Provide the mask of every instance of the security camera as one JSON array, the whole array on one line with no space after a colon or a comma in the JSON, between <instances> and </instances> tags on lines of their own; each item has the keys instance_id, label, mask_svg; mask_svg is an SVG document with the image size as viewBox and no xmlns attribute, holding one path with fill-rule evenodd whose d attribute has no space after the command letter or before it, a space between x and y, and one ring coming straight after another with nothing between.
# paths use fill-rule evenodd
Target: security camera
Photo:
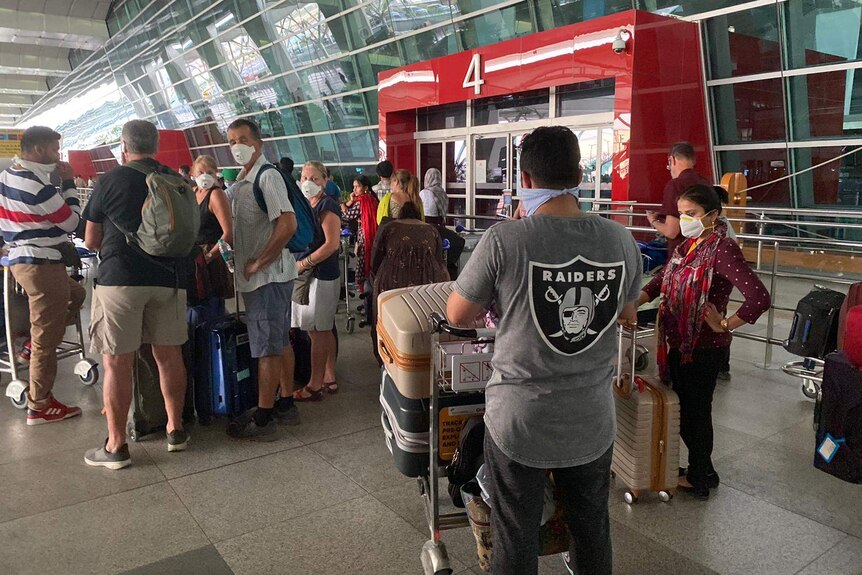
<instances>
[{"instance_id":1,"label":"security camera","mask_svg":"<svg viewBox=\"0 0 862 575\"><path fill-rule=\"evenodd\" d=\"M627 42L630 37L630 33L626 29L622 29L618 31L618 32L616 37L612 43L612 48L615 54L620 54L626 50Z\"/></svg>"}]
</instances>

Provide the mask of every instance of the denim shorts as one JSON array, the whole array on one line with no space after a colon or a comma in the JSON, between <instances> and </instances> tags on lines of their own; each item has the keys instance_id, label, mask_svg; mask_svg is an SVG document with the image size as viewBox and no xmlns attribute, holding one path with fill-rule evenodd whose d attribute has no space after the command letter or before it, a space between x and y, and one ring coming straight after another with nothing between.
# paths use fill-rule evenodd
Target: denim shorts
<instances>
[{"instance_id":1,"label":"denim shorts","mask_svg":"<svg viewBox=\"0 0 862 575\"><path fill-rule=\"evenodd\" d=\"M289 344L289 330L291 326L291 300L293 286L292 282L267 284L251 292L243 293L243 299L245 304L251 355L255 358L270 356L280 356Z\"/></svg>"}]
</instances>

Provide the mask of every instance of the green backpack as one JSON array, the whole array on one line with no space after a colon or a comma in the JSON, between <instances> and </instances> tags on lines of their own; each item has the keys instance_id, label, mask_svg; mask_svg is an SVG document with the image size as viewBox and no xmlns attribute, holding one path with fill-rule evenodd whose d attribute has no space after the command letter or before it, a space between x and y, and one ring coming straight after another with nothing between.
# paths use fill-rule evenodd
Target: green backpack
<instances>
[{"instance_id":1,"label":"green backpack","mask_svg":"<svg viewBox=\"0 0 862 575\"><path fill-rule=\"evenodd\" d=\"M141 209L141 223L136 232L122 230L130 244L136 245L147 254L158 257L187 257L192 251L200 228L200 213L194 192L190 184L179 175L161 171L156 167L139 162L129 162L127 166L145 175L148 189L148 196Z\"/></svg>"}]
</instances>

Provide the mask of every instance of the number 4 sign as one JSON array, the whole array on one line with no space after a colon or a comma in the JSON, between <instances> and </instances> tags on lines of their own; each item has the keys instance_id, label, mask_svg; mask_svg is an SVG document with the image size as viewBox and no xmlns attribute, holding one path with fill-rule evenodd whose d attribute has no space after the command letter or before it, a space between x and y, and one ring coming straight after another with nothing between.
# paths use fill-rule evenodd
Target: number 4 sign
<instances>
[{"instance_id":1,"label":"number 4 sign","mask_svg":"<svg viewBox=\"0 0 862 575\"><path fill-rule=\"evenodd\" d=\"M479 95L481 91L481 87L485 82L482 76L481 54L475 53L472 57L470 65L462 83L462 87L467 88L473 87L475 95Z\"/></svg>"}]
</instances>

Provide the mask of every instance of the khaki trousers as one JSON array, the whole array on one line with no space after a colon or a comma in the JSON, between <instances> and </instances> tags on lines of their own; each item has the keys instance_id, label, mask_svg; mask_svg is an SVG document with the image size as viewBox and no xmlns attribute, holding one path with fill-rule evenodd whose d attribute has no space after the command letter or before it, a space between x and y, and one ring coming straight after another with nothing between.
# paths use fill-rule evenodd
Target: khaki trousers
<instances>
[{"instance_id":1,"label":"khaki trousers","mask_svg":"<svg viewBox=\"0 0 862 575\"><path fill-rule=\"evenodd\" d=\"M57 347L62 342L67 324L71 322L81 308L86 296L85 289L68 276L64 264L17 264L11 267L12 275L28 296L30 313L31 334L30 385L28 399L28 408L38 410L42 409L49 403L57 372Z\"/></svg>"}]
</instances>

